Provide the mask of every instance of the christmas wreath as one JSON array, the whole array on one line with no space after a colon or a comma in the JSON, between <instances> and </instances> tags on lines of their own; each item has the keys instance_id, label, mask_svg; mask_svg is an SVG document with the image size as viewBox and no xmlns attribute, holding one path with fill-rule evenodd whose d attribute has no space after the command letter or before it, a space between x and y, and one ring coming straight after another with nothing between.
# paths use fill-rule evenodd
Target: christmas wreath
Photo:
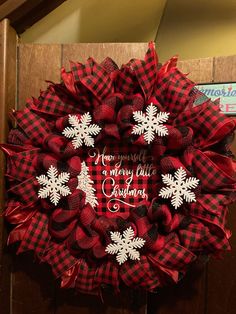
<instances>
[{"instance_id":1,"label":"christmas wreath","mask_svg":"<svg viewBox=\"0 0 236 314\"><path fill-rule=\"evenodd\" d=\"M62 82L58 84L50 82L47 90L41 92L39 98L30 99L23 110L11 112L18 126L10 131L7 144L0 145L7 158L6 176L8 183L8 195L4 217L14 227L9 234L8 244L19 242L18 253L33 250L39 261L50 264L54 275L61 279L61 287L72 288L85 293L98 293L102 287L112 286L117 293L123 283L130 287L154 291L159 287L180 280L186 272L188 266L201 255L219 256L222 251L229 250L230 231L226 227L227 206L236 199L235 165L229 147L235 128L235 121L221 113L217 101L213 102L195 88L194 83L178 70L175 57L159 68L154 44L150 43L144 60L133 59L119 68L112 59L107 58L100 64L90 57L85 64L71 62L71 70L67 73L63 67L61 73Z\"/></svg>"}]
</instances>

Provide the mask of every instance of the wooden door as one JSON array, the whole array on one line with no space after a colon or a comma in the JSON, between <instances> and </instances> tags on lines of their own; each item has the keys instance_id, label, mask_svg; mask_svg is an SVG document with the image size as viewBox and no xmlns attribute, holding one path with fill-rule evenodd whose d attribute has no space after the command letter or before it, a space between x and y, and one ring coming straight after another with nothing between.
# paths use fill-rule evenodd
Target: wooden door
<instances>
[{"instance_id":1,"label":"wooden door","mask_svg":"<svg viewBox=\"0 0 236 314\"><path fill-rule=\"evenodd\" d=\"M118 298L111 293L103 295L104 302L96 297L81 295L76 295L71 291L60 290L51 273L50 269L45 265L40 265L26 254L15 257L13 247L12 252L6 248L6 228L1 219L0 224L0 314L42 314L68 314L73 313L96 314L130 314L134 313L141 314L179 314L220 314L224 313L233 314L235 310L236 280L236 273L234 269L236 257L236 235L232 237L233 254L229 254L223 261L212 261L204 266L200 264L193 266L186 278L176 287L162 289L156 294L147 295L139 292L125 291ZM143 58L147 48L147 43L133 44L74 44L58 45L20 44L15 32L9 25L8 20L3 20L0 25L0 142L5 140L8 129L8 112L10 108L22 109L28 96L38 96L39 90L46 87L45 79L57 82L60 78L60 69L63 64L68 69L69 60L84 61L89 56L93 56L96 60L100 61L108 55L121 64L133 57ZM229 81L236 81L236 72L233 68L234 64L236 70L236 57L222 57L183 61L179 63L180 69L186 73L190 72L190 78L198 82ZM4 159L1 153L0 158L1 175L0 180L0 192L1 208L3 208L4 191L3 184ZM231 211L230 220L230 228L235 230L236 215L234 206ZM236 153L236 141L233 147Z\"/></svg>"}]
</instances>

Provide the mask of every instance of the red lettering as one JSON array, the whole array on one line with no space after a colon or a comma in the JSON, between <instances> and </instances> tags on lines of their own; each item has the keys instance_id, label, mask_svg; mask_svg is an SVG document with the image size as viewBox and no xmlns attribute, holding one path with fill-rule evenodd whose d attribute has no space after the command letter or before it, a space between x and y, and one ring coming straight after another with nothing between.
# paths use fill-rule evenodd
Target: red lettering
<instances>
[{"instance_id":1,"label":"red lettering","mask_svg":"<svg viewBox=\"0 0 236 314\"><path fill-rule=\"evenodd\" d=\"M225 112L232 113L232 112L236 112L236 104L226 104L225 107Z\"/></svg>"}]
</instances>

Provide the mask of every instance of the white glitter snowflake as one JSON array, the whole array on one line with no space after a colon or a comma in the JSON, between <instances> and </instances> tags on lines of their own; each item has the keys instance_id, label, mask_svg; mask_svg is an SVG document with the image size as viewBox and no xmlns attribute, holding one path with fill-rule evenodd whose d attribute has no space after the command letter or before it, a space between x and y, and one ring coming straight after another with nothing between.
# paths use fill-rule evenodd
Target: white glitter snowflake
<instances>
[{"instance_id":1,"label":"white glitter snowflake","mask_svg":"<svg viewBox=\"0 0 236 314\"><path fill-rule=\"evenodd\" d=\"M63 185L68 182L70 177L70 174L66 172L63 172L58 175L58 171L55 167L51 165L47 172L47 175L41 175L37 177L36 178L39 184L43 186L39 189L38 193L38 197L41 198L46 198L50 196L50 201L55 205L57 205L61 197L62 196L66 196L72 193L71 192L69 188L70 187Z\"/></svg>"},{"instance_id":2,"label":"white glitter snowflake","mask_svg":"<svg viewBox=\"0 0 236 314\"><path fill-rule=\"evenodd\" d=\"M77 176L78 182L77 190L78 188L86 193L86 198L85 203L88 203L94 208L98 203L97 199L94 193L96 191L93 187L94 182L91 179L89 173L89 168L87 167L85 162L83 161L81 164L81 170L80 175Z\"/></svg>"},{"instance_id":3,"label":"white glitter snowflake","mask_svg":"<svg viewBox=\"0 0 236 314\"><path fill-rule=\"evenodd\" d=\"M89 112L83 114L80 119L75 115L69 115L69 120L68 118L69 124L73 127L67 127L63 130L62 134L66 137L69 138L73 138L72 143L72 144L75 149L81 147L83 143L83 141L86 146L94 146L94 138L90 135L96 135L101 131L101 127L95 124L90 124L92 119L92 118Z\"/></svg>"},{"instance_id":4,"label":"white glitter snowflake","mask_svg":"<svg viewBox=\"0 0 236 314\"><path fill-rule=\"evenodd\" d=\"M138 123L138 124L133 127L132 134L136 134L139 135L144 134L144 138L147 143L149 144L154 140L155 134L162 137L168 135L168 131L167 127L162 124L167 121L169 116L169 113L165 112L161 112L157 113L157 107L155 106L151 103L147 108L146 110L146 114L145 114L141 111L137 111L133 113L134 120Z\"/></svg>"},{"instance_id":5,"label":"white glitter snowflake","mask_svg":"<svg viewBox=\"0 0 236 314\"><path fill-rule=\"evenodd\" d=\"M134 233L133 229L130 227L123 232L123 237L120 232L111 232L111 239L114 243L109 244L106 248L105 251L110 254L117 254L116 259L117 261L120 265L125 262L128 258L128 257L132 260L139 260L140 258L140 254L136 249L138 248L142 248L145 243L144 239L138 237L134 238Z\"/></svg>"},{"instance_id":6,"label":"white glitter snowflake","mask_svg":"<svg viewBox=\"0 0 236 314\"><path fill-rule=\"evenodd\" d=\"M187 174L185 170L181 167L175 172L174 177L170 174L168 174L162 175L162 179L163 183L167 185L169 187L164 187L160 189L159 195L163 198L171 198L171 203L174 207L176 209L182 205L184 200L187 202L196 202L196 198L194 193L190 191L191 189L196 188L199 183L199 179L197 179L194 177L190 177L186 179Z\"/></svg>"}]
</instances>

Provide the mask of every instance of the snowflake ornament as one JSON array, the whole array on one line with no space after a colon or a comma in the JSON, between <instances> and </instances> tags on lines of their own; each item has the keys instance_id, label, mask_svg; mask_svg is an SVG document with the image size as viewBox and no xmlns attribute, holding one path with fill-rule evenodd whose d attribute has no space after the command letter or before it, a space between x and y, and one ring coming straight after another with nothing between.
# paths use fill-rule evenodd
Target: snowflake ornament
<instances>
[{"instance_id":1,"label":"snowflake ornament","mask_svg":"<svg viewBox=\"0 0 236 314\"><path fill-rule=\"evenodd\" d=\"M134 120L138 123L138 124L133 127L132 134L134 134L139 135L144 134L144 138L147 143L149 144L154 140L155 134L162 137L168 135L168 130L166 126L162 124L167 121L169 116L169 113L165 112L161 112L157 113L157 107L155 106L151 103L147 108L146 110L146 114L145 114L141 111L137 111L133 113Z\"/></svg>"},{"instance_id":2,"label":"snowflake ornament","mask_svg":"<svg viewBox=\"0 0 236 314\"><path fill-rule=\"evenodd\" d=\"M70 174L66 172L63 172L58 175L58 169L51 165L47 172L47 175L41 175L37 177L36 178L39 184L43 186L39 189L38 193L38 197L41 198L46 198L50 196L50 201L56 206L60 200L61 196L66 196L72 193L71 192L69 188L70 187L63 185L68 182L70 177Z\"/></svg>"},{"instance_id":3,"label":"snowflake ornament","mask_svg":"<svg viewBox=\"0 0 236 314\"><path fill-rule=\"evenodd\" d=\"M190 177L186 179L187 174L185 170L181 167L175 172L174 177L170 174L168 174L162 175L162 182L168 186L160 189L159 195L163 198L171 198L171 203L174 207L176 209L182 205L184 200L187 202L196 202L196 198L194 193L190 191L191 189L196 188L199 183L199 179L197 179L194 177Z\"/></svg>"},{"instance_id":4,"label":"snowflake ornament","mask_svg":"<svg viewBox=\"0 0 236 314\"><path fill-rule=\"evenodd\" d=\"M138 237L134 238L134 230L130 227L123 232L123 237L120 232L111 232L111 239L114 243L109 244L106 248L105 251L110 254L117 254L116 259L117 261L120 265L124 263L128 258L128 257L132 260L140 260L140 253L135 249L140 248L142 248L145 243L144 239Z\"/></svg>"},{"instance_id":5,"label":"snowflake ornament","mask_svg":"<svg viewBox=\"0 0 236 314\"><path fill-rule=\"evenodd\" d=\"M76 149L82 146L83 142L86 146L90 146L94 147L94 138L90 135L96 135L101 131L101 127L95 124L90 124L92 119L92 118L89 112L88 112L84 114L83 114L80 119L75 115L69 115L69 120L68 118L69 124L73 127L66 127L63 131L62 133L65 137L69 138L73 138L72 143L73 147Z\"/></svg>"},{"instance_id":6,"label":"snowflake ornament","mask_svg":"<svg viewBox=\"0 0 236 314\"><path fill-rule=\"evenodd\" d=\"M77 176L78 182L77 190L78 189L79 189L86 193L86 198L85 203L88 203L94 208L98 203L97 199L94 193L96 191L93 187L94 182L92 181L88 172L89 172L89 168L87 167L85 162L83 161L81 164L81 171L80 175Z\"/></svg>"}]
</instances>

